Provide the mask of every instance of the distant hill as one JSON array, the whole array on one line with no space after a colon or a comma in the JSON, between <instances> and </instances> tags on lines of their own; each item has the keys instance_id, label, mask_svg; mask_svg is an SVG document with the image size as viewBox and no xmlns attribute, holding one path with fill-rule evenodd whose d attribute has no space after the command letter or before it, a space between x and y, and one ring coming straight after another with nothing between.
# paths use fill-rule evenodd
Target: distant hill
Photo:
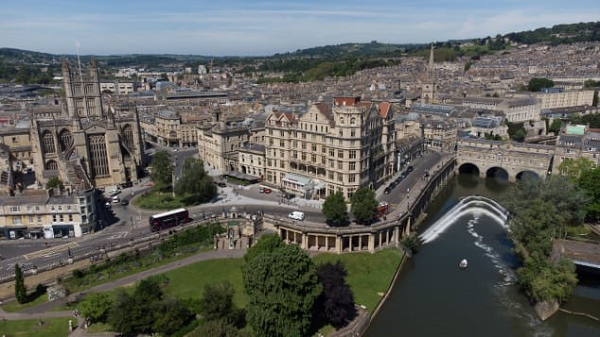
<instances>
[{"instance_id":1,"label":"distant hill","mask_svg":"<svg viewBox=\"0 0 600 337\"><path fill-rule=\"evenodd\" d=\"M364 69L397 64L400 57L405 55L427 57L429 44L394 44L372 41L368 43L348 43L333 45L320 46L262 57L217 57L194 55L152 54L139 54L99 56L81 55L81 62L87 63L92 56L102 65L109 67L119 67L136 66L145 68L162 67L178 64L192 66L213 61L215 66L237 65L243 67L242 72L281 72L288 74L283 78L264 78L262 82L281 81L291 82L316 80L329 76L341 76L350 75L359 70ZM460 57L468 57L475 62L482 55L508 49L510 43L532 44L537 43L549 43L553 45L578 42L600 41L600 21L594 22L556 25L550 28L540 28L533 30L471 39L436 42L436 61L453 61ZM36 69L41 69L44 64L51 65L45 77L60 71L60 63L63 58L74 60L76 55L57 55L10 48L0 48L0 80L18 83L27 83L27 79L32 81L40 78L34 74ZM463 47L465 42L470 42L471 47Z\"/></svg>"}]
</instances>

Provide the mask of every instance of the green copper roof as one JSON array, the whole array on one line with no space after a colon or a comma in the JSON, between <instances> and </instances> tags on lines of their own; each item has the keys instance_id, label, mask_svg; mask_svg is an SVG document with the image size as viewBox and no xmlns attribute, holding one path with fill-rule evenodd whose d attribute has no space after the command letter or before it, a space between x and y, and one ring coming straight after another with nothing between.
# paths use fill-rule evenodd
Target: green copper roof
<instances>
[{"instance_id":1,"label":"green copper roof","mask_svg":"<svg viewBox=\"0 0 600 337\"><path fill-rule=\"evenodd\" d=\"M584 135L586 126L584 125L569 125L566 130L566 134L579 135Z\"/></svg>"}]
</instances>

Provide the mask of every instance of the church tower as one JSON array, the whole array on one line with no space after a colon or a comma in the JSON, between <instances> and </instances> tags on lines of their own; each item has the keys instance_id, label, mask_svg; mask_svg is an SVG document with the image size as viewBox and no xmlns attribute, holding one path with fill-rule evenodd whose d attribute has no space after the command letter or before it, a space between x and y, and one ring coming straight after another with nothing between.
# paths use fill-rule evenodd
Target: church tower
<instances>
[{"instance_id":1,"label":"church tower","mask_svg":"<svg viewBox=\"0 0 600 337\"><path fill-rule=\"evenodd\" d=\"M429 60L422 82L422 86L421 103L426 104L432 104L434 101L435 90L436 84L436 80L434 64L434 45L432 44L431 46Z\"/></svg>"}]
</instances>

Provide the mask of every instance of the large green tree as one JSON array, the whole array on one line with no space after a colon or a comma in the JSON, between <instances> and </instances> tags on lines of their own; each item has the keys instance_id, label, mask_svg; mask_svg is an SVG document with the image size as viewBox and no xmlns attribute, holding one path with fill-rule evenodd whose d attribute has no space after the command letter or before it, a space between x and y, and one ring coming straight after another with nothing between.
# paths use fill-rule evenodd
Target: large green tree
<instances>
[{"instance_id":1,"label":"large green tree","mask_svg":"<svg viewBox=\"0 0 600 337\"><path fill-rule=\"evenodd\" d=\"M586 216L588 219L596 221L600 220L600 168L595 168L588 170L584 171L579 178L578 183L585 192L589 198L589 202L585 206L586 212Z\"/></svg>"},{"instance_id":2,"label":"large green tree","mask_svg":"<svg viewBox=\"0 0 600 337\"><path fill-rule=\"evenodd\" d=\"M375 218L377 210L378 202L375 197L374 191L366 188L358 188L355 192L352 197L351 206L353 216L358 222L367 223L371 223Z\"/></svg>"},{"instance_id":3,"label":"large green tree","mask_svg":"<svg viewBox=\"0 0 600 337\"><path fill-rule=\"evenodd\" d=\"M580 157L581 158L574 159L566 158L558 167L560 174L568 177L571 182L576 182L579 178L584 172L592 169L595 167L594 163L590 160L586 158Z\"/></svg>"},{"instance_id":4,"label":"large green tree","mask_svg":"<svg viewBox=\"0 0 600 337\"><path fill-rule=\"evenodd\" d=\"M15 264L14 268L15 274L15 296L18 302L22 304L27 302L28 299L25 285L24 280L24 275L21 268L20 268L19 264Z\"/></svg>"},{"instance_id":5,"label":"large green tree","mask_svg":"<svg viewBox=\"0 0 600 337\"><path fill-rule=\"evenodd\" d=\"M235 291L232 285L227 281L215 284L207 284L204 288L203 296L200 302L200 307L202 314L206 320L223 320L231 324L238 324L241 318L240 309L236 308L233 302L233 298Z\"/></svg>"},{"instance_id":6,"label":"large green tree","mask_svg":"<svg viewBox=\"0 0 600 337\"><path fill-rule=\"evenodd\" d=\"M562 127L562 121L560 118L557 118L553 119L551 124L550 125L548 131L550 132L554 132L556 136L560 131Z\"/></svg>"},{"instance_id":7,"label":"large green tree","mask_svg":"<svg viewBox=\"0 0 600 337\"><path fill-rule=\"evenodd\" d=\"M318 280L314 263L297 245L284 245L271 252L262 253L255 256L248 262L243 275L245 291L248 295L247 316L248 322L257 336L302 336L306 335L312 320L313 306L317 297L321 292L321 287Z\"/></svg>"},{"instance_id":8,"label":"large green tree","mask_svg":"<svg viewBox=\"0 0 600 337\"><path fill-rule=\"evenodd\" d=\"M243 258L246 265L257 256L261 254L269 254L274 252L285 245L283 241L278 235L274 234L266 234L261 236L259 240L253 245L249 248Z\"/></svg>"},{"instance_id":9,"label":"large green tree","mask_svg":"<svg viewBox=\"0 0 600 337\"><path fill-rule=\"evenodd\" d=\"M217 188L212 179L206 172L202 160L196 159L191 157L186 159L183 165L181 174L175 186L175 194L182 196L187 196L189 203L194 203L205 202L213 198L217 193Z\"/></svg>"},{"instance_id":10,"label":"large green tree","mask_svg":"<svg viewBox=\"0 0 600 337\"><path fill-rule=\"evenodd\" d=\"M102 322L106 322L110 310L113 305L113 301L111 299L107 294L103 293L92 293L88 294L78 307L80 309L82 316L91 323Z\"/></svg>"},{"instance_id":11,"label":"large green tree","mask_svg":"<svg viewBox=\"0 0 600 337\"><path fill-rule=\"evenodd\" d=\"M151 178L154 184L153 189L159 192L164 191L172 183L172 179L173 169L171 155L166 151L157 151L153 156L150 165L152 169L151 174Z\"/></svg>"},{"instance_id":12,"label":"large green tree","mask_svg":"<svg viewBox=\"0 0 600 337\"><path fill-rule=\"evenodd\" d=\"M338 191L338 192L329 195L325 200L322 207L322 212L326 219L327 223L334 226L338 226L347 225L349 221L349 217L348 215L347 208L344 196L342 192Z\"/></svg>"}]
</instances>

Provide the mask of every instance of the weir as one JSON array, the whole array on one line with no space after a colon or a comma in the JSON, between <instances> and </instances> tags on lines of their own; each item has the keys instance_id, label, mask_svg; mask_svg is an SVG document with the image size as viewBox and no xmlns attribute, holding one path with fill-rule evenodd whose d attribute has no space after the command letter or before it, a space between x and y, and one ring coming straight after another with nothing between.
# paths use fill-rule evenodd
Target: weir
<instances>
[{"instance_id":1,"label":"weir","mask_svg":"<svg viewBox=\"0 0 600 337\"><path fill-rule=\"evenodd\" d=\"M419 237L424 244L434 240L453 224L455 223L457 219L466 214L471 214L478 215L483 214L489 217L505 228L508 228L506 222L508 215L507 210L497 202L491 199L482 196L473 195L464 198L419 236Z\"/></svg>"}]
</instances>

